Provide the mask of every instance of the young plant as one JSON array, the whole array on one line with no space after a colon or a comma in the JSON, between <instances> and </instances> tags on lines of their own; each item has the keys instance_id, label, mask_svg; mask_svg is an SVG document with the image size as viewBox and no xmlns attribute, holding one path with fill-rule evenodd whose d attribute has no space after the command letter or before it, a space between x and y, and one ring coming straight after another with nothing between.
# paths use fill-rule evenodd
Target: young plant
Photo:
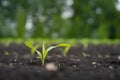
<instances>
[{"instance_id":1,"label":"young plant","mask_svg":"<svg viewBox=\"0 0 120 80\"><path fill-rule=\"evenodd\" d=\"M42 67L44 65L46 57L47 57L48 52L54 48L59 47L65 47L64 52L63 50L63 54L65 57L70 48L70 44L62 44L64 43L60 44L59 44L55 46L51 46L47 48L46 47L44 41L42 45L42 49L41 53L38 49L37 51L38 46L36 46L34 47L30 42L26 41L25 44L25 45L31 49L31 52L33 56L35 52L37 53L42 63Z\"/></svg>"},{"instance_id":2,"label":"young plant","mask_svg":"<svg viewBox=\"0 0 120 80\"><path fill-rule=\"evenodd\" d=\"M65 47L65 48L62 53L64 57L65 56L66 56L71 46L70 44L62 43L60 44L58 44L57 47Z\"/></svg>"}]
</instances>

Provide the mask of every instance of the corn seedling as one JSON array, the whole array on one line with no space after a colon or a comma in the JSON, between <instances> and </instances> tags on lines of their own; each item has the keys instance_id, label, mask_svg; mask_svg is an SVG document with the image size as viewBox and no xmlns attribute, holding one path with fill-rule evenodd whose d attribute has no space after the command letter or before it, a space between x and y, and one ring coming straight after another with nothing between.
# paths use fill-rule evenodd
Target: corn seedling
<instances>
[{"instance_id":1,"label":"corn seedling","mask_svg":"<svg viewBox=\"0 0 120 80\"><path fill-rule=\"evenodd\" d=\"M58 44L57 47L65 47L65 48L62 53L64 57L65 56L66 56L71 46L70 44L62 43L60 44Z\"/></svg>"},{"instance_id":2,"label":"corn seedling","mask_svg":"<svg viewBox=\"0 0 120 80\"><path fill-rule=\"evenodd\" d=\"M33 56L35 52L37 53L42 63L42 67L44 65L46 57L47 57L48 52L54 48L59 47L65 47L64 52L63 50L63 54L65 57L70 48L70 44L62 44L64 43L60 44L59 44L55 46L51 46L47 48L46 47L44 41L42 45L42 49L41 53L38 49L37 51L38 46L36 46L34 47L30 42L26 41L25 44L25 45L31 49L31 52Z\"/></svg>"}]
</instances>

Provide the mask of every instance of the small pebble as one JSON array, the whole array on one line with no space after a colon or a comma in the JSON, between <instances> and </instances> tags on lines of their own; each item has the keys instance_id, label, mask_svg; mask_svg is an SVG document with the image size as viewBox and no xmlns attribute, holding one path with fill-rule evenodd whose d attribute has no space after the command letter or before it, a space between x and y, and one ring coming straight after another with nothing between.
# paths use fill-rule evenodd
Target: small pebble
<instances>
[{"instance_id":1,"label":"small pebble","mask_svg":"<svg viewBox=\"0 0 120 80\"><path fill-rule=\"evenodd\" d=\"M78 65L73 65L74 68L78 67L76 66Z\"/></svg>"},{"instance_id":2,"label":"small pebble","mask_svg":"<svg viewBox=\"0 0 120 80\"><path fill-rule=\"evenodd\" d=\"M92 62L92 65L96 65L98 63L96 62Z\"/></svg>"},{"instance_id":3,"label":"small pebble","mask_svg":"<svg viewBox=\"0 0 120 80\"><path fill-rule=\"evenodd\" d=\"M112 69L114 68L110 65L109 68Z\"/></svg>"},{"instance_id":4,"label":"small pebble","mask_svg":"<svg viewBox=\"0 0 120 80\"><path fill-rule=\"evenodd\" d=\"M57 71L57 67L56 67L55 63L47 63L45 66L45 68L49 71Z\"/></svg>"}]
</instances>

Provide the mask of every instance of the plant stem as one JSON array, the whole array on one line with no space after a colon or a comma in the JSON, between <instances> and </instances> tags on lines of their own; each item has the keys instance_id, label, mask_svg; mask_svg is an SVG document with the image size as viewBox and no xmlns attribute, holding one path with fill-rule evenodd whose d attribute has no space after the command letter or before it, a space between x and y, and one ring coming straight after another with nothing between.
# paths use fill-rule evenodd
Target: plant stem
<instances>
[{"instance_id":1,"label":"plant stem","mask_svg":"<svg viewBox=\"0 0 120 80\"><path fill-rule=\"evenodd\" d=\"M42 60L42 66L44 66L44 60Z\"/></svg>"}]
</instances>

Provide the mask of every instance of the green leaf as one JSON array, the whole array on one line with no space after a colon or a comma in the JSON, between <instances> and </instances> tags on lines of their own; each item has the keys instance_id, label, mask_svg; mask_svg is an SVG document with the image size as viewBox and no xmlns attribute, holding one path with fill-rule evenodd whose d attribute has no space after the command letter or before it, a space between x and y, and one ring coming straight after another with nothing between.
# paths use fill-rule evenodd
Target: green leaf
<instances>
[{"instance_id":1,"label":"green leaf","mask_svg":"<svg viewBox=\"0 0 120 80\"><path fill-rule=\"evenodd\" d=\"M37 49L33 48L31 50L31 55L35 55L34 54L36 50Z\"/></svg>"},{"instance_id":2,"label":"green leaf","mask_svg":"<svg viewBox=\"0 0 120 80\"><path fill-rule=\"evenodd\" d=\"M46 57L44 56L46 51L45 50L45 43L43 41L42 48L42 55L44 59Z\"/></svg>"},{"instance_id":3,"label":"green leaf","mask_svg":"<svg viewBox=\"0 0 120 80\"><path fill-rule=\"evenodd\" d=\"M71 46L70 44L63 43L56 46L61 47L65 47L65 49L63 51L63 55L66 56L66 55L69 50Z\"/></svg>"},{"instance_id":4,"label":"green leaf","mask_svg":"<svg viewBox=\"0 0 120 80\"><path fill-rule=\"evenodd\" d=\"M59 47L57 46L52 46L46 49L47 53L48 52L54 48Z\"/></svg>"},{"instance_id":5,"label":"green leaf","mask_svg":"<svg viewBox=\"0 0 120 80\"><path fill-rule=\"evenodd\" d=\"M62 43L60 44L59 44L56 46L63 47L72 46L70 44Z\"/></svg>"},{"instance_id":6,"label":"green leaf","mask_svg":"<svg viewBox=\"0 0 120 80\"><path fill-rule=\"evenodd\" d=\"M70 46L68 46L68 48L67 46L63 52L63 53L65 57L70 48Z\"/></svg>"},{"instance_id":7,"label":"green leaf","mask_svg":"<svg viewBox=\"0 0 120 80\"><path fill-rule=\"evenodd\" d=\"M36 47L35 49L29 41L27 41L26 40L25 45L31 49L31 55L35 55L34 54L36 50Z\"/></svg>"},{"instance_id":8,"label":"green leaf","mask_svg":"<svg viewBox=\"0 0 120 80\"><path fill-rule=\"evenodd\" d=\"M39 56L41 60L42 58L42 53L40 51L36 50L36 51Z\"/></svg>"},{"instance_id":9,"label":"green leaf","mask_svg":"<svg viewBox=\"0 0 120 80\"><path fill-rule=\"evenodd\" d=\"M26 41L25 44L27 47L32 48L33 48L32 44L28 41Z\"/></svg>"}]
</instances>

